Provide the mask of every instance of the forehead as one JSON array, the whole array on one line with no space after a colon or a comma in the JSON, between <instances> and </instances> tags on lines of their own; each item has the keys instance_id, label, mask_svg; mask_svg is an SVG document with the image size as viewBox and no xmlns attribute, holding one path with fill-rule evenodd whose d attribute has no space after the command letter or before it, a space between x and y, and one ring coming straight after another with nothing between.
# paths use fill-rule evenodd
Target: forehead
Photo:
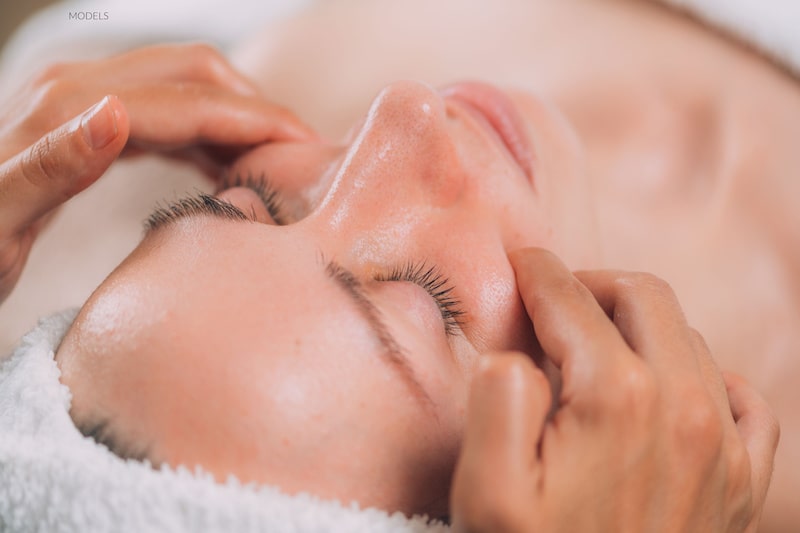
<instances>
[{"instance_id":1,"label":"forehead","mask_svg":"<svg viewBox=\"0 0 800 533\"><path fill-rule=\"evenodd\" d=\"M366 387L376 378L385 383L389 371L376 355L379 348L364 322L342 291L329 279L316 249L262 225L197 219L182 221L148 239L124 262L95 293L80 314L75 327L79 349L60 355L65 382L73 391L76 408L103 405L112 411L115 419L150 420L147 435L174 435L174 425L193 420L228 416L223 412L212 415L205 401L239 412L251 411L254 404L268 412L270 404L283 406L271 415L272 422L287 406L301 401L308 412L325 409L331 397L318 394L321 389L344 398L355 382ZM201 399L200 410L185 403L187 398Z\"/></svg>"},{"instance_id":2,"label":"forehead","mask_svg":"<svg viewBox=\"0 0 800 533\"><path fill-rule=\"evenodd\" d=\"M261 224L215 220L207 217L198 217L179 221L147 238L113 275L109 292L115 292L114 305L119 311L130 305L137 315L151 315L154 323L148 326L157 332L163 328L174 333L165 340L179 340L187 344L192 337L204 340L207 347L235 349L243 353L248 345L258 347L268 343L271 348L283 351L318 338L329 343L344 344L348 339L334 333L338 330L364 329L363 320L350 309L346 297L326 274L321 253L314 243L300 234ZM125 286L136 287L125 291Z\"/></svg>"}]
</instances>

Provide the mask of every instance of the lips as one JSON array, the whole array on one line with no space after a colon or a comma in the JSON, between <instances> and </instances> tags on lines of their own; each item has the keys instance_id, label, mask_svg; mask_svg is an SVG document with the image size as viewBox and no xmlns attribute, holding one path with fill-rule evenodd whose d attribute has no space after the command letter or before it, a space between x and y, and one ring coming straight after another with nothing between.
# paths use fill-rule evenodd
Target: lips
<instances>
[{"instance_id":1,"label":"lips","mask_svg":"<svg viewBox=\"0 0 800 533\"><path fill-rule=\"evenodd\" d=\"M534 154L532 144L525 131L522 117L515 105L505 93L488 84L477 82L466 82L449 86L441 91L443 97L455 100L483 117L498 136L529 181L533 184L533 168Z\"/></svg>"}]
</instances>

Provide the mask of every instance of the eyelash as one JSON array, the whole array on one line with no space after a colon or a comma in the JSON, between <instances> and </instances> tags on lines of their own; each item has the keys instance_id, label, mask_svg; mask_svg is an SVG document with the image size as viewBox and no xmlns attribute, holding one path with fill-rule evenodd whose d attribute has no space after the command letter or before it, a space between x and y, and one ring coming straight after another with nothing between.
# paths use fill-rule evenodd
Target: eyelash
<instances>
[{"instance_id":1,"label":"eyelash","mask_svg":"<svg viewBox=\"0 0 800 533\"><path fill-rule=\"evenodd\" d=\"M237 220L256 220L254 213L249 215L237 207L228 202L202 192L198 192L193 195L157 207L144 223L145 231L152 231L189 215L198 214L210 214L224 219ZM249 188L259 196L270 216L279 225L286 225L286 220L283 216L281 206L277 192L263 174L258 180L251 175L243 178L238 174L231 178L223 177L220 191L226 188L241 186Z\"/></svg>"},{"instance_id":2,"label":"eyelash","mask_svg":"<svg viewBox=\"0 0 800 533\"><path fill-rule=\"evenodd\" d=\"M250 189L258 195L268 212L271 218L279 225L286 225L287 221L283 215L283 211L278 192L269 179L263 173L257 178L249 173L245 176L238 173L232 176L228 175L223 176L221 190L236 187L245 187Z\"/></svg>"},{"instance_id":3,"label":"eyelash","mask_svg":"<svg viewBox=\"0 0 800 533\"><path fill-rule=\"evenodd\" d=\"M460 308L462 303L452 295L455 286L448 284L449 280L434 266L429 266L424 262L418 263L410 262L403 266L392 269L388 275L380 275L376 277L376 281L405 281L414 283L426 290L435 301L440 310L444 323L445 333L450 336L456 335L464 323L464 311Z\"/></svg>"},{"instance_id":4,"label":"eyelash","mask_svg":"<svg viewBox=\"0 0 800 533\"><path fill-rule=\"evenodd\" d=\"M428 267L425 262L418 263L410 262L403 266L392 269L389 274L375 277L379 281L405 281L414 283L426 290L439 307L444 324L445 333L450 336L456 335L464 323L465 312L461 309L461 302L452 296L454 288L435 266ZM192 213L207 212L225 218L243 220L255 220L255 216L249 216L234 205L203 193L171 203L165 207L158 207L145 223L147 230L152 230ZM259 197L272 218L279 225L286 224L281 212L281 206L276 189L263 174L258 180L249 174L245 177L238 173L232 177L223 176L221 189L244 186L254 191Z\"/></svg>"},{"instance_id":5,"label":"eyelash","mask_svg":"<svg viewBox=\"0 0 800 533\"><path fill-rule=\"evenodd\" d=\"M207 213L223 219L236 220L252 220L237 207L229 203L201 192L194 195L174 201L165 206L158 206L145 222L145 231L153 231L188 215Z\"/></svg>"}]
</instances>

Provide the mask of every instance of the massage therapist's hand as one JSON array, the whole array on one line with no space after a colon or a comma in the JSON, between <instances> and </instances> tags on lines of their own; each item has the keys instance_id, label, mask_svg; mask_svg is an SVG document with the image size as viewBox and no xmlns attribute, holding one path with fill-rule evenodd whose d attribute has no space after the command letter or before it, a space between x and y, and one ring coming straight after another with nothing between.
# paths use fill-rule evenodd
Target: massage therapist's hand
<instances>
[{"instance_id":1,"label":"massage therapist's hand","mask_svg":"<svg viewBox=\"0 0 800 533\"><path fill-rule=\"evenodd\" d=\"M0 303L6 298L18 279L35 236L52 210L97 180L123 151L128 154L151 149L194 160L212 174L216 162L248 146L270 140L305 139L314 134L293 115L260 97L252 84L234 69L210 46L191 44L147 47L104 60L56 65L43 72L0 110Z\"/></svg>"},{"instance_id":2,"label":"massage therapist's hand","mask_svg":"<svg viewBox=\"0 0 800 533\"><path fill-rule=\"evenodd\" d=\"M665 283L650 275L604 271L570 273L554 255L539 249L526 249L511 255L521 294L544 353L562 370L563 384L556 413L548 420L551 396L547 380L526 355L511 353L483 356L471 387L466 434L451 494L451 509L456 530L475 532L569 531L582 532L709 532L756 531L769 482L779 434L776 419L762 398L739 377L720 375L701 336L688 326L673 292Z\"/></svg>"}]
</instances>

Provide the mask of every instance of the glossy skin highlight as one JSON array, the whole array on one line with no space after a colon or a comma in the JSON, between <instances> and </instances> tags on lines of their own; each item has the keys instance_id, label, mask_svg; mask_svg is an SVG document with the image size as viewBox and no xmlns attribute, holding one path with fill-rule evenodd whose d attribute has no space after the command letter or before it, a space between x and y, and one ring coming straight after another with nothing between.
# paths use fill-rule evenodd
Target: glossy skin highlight
<instances>
[{"instance_id":1,"label":"glossy skin highlight","mask_svg":"<svg viewBox=\"0 0 800 533\"><path fill-rule=\"evenodd\" d=\"M145 444L153 461L203 466L221 478L231 473L245 480L275 484L290 492L302 491L408 513L446 514L449 483L460 443L470 371L478 354L489 349L533 350L533 332L517 293L506 251L531 245L549 247L577 268L597 260L591 191L582 172L580 148L565 122L550 105L526 94L514 97L537 157L532 182L490 129L459 103L420 83L402 82L387 86L343 143L273 143L254 150L235 163L232 173L266 175L283 200L285 226L277 226L257 194L243 186L222 191L219 196L252 216L256 222L223 220L205 216L188 217L153 231L92 295L62 344L57 357L66 383L74 394L72 413L76 419L109 418L116 437ZM383 349L352 299L325 274L326 262L334 261L354 273L399 343L424 394L417 394L381 353ZM436 302L421 286L405 281L380 281L389 271L411 263L434 265L448 280L464 314L463 328L448 337Z\"/></svg>"}]
</instances>

